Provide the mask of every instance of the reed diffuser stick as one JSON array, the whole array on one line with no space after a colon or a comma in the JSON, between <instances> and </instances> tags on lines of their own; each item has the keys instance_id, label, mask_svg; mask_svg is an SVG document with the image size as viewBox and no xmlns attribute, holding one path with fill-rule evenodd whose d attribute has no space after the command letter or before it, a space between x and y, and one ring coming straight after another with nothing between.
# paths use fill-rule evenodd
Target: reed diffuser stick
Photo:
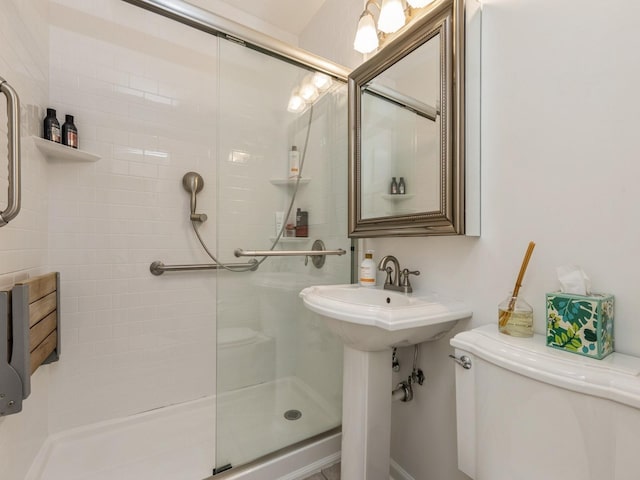
<instances>
[{"instance_id":1,"label":"reed diffuser stick","mask_svg":"<svg viewBox=\"0 0 640 480\"><path fill-rule=\"evenodd\" d=\"M513 312L519 291L526 270L533 251L536 244L532 241L529 244L525 254L523 260L513 291L513 293L509 302L507 310L502 312L499 317L499 327L505 327L509 321Z\"/></svg>"}]
</instances>

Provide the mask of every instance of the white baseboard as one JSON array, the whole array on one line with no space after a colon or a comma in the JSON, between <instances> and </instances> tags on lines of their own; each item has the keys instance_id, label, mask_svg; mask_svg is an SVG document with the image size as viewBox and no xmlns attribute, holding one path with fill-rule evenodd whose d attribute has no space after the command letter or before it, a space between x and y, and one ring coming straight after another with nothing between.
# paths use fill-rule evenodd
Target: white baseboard
<instances>
[{"instance_id":1,"label":"white baseboard","mask_svg":"<svg viewBox=\"0 0 640 480\"><path fill-rule=\"evenodd\" d=\"M335 453L293 472L280 478L280 480L302 480L331 466L340 461L341 455L340 451Z\"/></svg>"}]
</instances>

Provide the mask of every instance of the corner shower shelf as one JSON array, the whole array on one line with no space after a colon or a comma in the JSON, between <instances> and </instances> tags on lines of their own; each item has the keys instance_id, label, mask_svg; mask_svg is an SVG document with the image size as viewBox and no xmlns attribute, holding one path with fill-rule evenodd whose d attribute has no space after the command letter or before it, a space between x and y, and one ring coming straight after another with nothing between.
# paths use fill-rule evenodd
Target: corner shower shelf
<instances>
[{"instance_id":1,"label":"corner shower shelf","mask_svg":"<svg viewBox=\"0 0 640 480\"><path fill-rule=\"evenodd\" d=\"M100 159L99 156L85 151L76 149L60 144L35 136L31 136L36 147L50 160L70 160L84 162L94 162Z\"/></svg>"},{"instance_id":2,"label":"corner shower shelf","mask_svg":"<svg viewBox=\"0 0 640 480\"><path fill-rule=\"evenodd\" d=\"M279 243L302 243L307 241L311 238L309 237L281 237L279 241ZM274 241L276 237L269 237L269 241L272 242Z\"/></svg>"},{"instance_id":3,"label":"corner shower shelf","mask_svg":"<svg viewBox=\"0 0 640 480\"><path fill-rule=\"evenodd\" d=\"M383 194L382 197L384 199L394 201L400 201L407 200L412 198L416 195L414 194Z\"/></svg>"},{"instance_id":4,"label":"corner shower shelf","mask_svg":"<svg viewBox=\"0 0 640 480\"><path fill-rule=\"evenodd\" d=\"M270 181L273 185L282 186L284 186L295 185L296 181L296 179L282 178L274 178L270 179ZM300 180L299 184L301 185L305 185L309 183L311 179L306 177L304 178L300 178Z\"/></svg>"}]
</instances>

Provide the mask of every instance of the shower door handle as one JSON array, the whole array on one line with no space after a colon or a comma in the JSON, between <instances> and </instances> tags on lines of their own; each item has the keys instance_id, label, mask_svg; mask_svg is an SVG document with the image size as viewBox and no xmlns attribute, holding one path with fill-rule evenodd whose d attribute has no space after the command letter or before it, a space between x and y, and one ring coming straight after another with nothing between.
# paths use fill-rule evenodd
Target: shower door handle
<instances>
[{"instance_id":1,"label":"shower door handle","mask_svg":"<svg viewBox=\"0 0 640 480\"><path fill-rule=\"evenodd\" d=\"M0 227L5 225L19 214L21 204L21 184L20 171L21 167L20 154L20 107L19 98L16 91L0 76L0 91L7 97L8 137L8 197L7 206L4 210L0 212Z\"/></svg>"}]
</instances>

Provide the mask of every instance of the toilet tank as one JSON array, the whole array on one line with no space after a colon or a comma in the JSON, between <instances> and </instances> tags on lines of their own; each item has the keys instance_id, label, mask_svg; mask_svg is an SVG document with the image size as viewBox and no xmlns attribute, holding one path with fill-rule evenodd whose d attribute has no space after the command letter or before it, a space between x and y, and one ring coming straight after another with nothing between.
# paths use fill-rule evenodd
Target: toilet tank
<instances>
[{"instance_id":1,"label":"toilet tank","mask_svg":"<svg viewBox=\"0 0 640 480\"><path fill-rule=\"evenodd\" d=\"M615 352L601 361L547 348L544 336L536 335L532 338L516 338L498 333L496 325L486 326L460 333L451 340L457 358L468 356L472 367L466 370L457 362L455 367L458 449L458 468L475 480L640 480L640 359Z\"/></svg>"}]
</instances>

